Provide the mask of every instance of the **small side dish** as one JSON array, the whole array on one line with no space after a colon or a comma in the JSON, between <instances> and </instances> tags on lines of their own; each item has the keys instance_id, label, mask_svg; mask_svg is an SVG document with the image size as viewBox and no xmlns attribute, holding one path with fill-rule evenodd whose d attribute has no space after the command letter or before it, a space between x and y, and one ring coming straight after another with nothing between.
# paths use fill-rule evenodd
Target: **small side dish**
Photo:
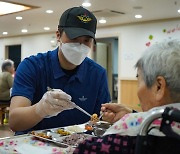
<instances>
[{"instance_id":1,"label":"small side dish","mask_svg":"<svg viewBox=\"0 0 180 154\"><path fill-rule=\"evenodd\" d=\"M52 139L52 136L51 135L47 135L47 134L42 132L38 132L32 131L31 134L35 136L40 137L47 139Z\"/></svg>"},{"instance_id":2,"label":"small side dish","mask_svg":"<svg viewBox=\"0 0 180 154\"><path fill-rule=\"evenodd\" d=\"M58 130L57 128L57 133L63 136L66 136L72 134L68 131L66 131L60 128Z\"/></svg>"}]
</instances>

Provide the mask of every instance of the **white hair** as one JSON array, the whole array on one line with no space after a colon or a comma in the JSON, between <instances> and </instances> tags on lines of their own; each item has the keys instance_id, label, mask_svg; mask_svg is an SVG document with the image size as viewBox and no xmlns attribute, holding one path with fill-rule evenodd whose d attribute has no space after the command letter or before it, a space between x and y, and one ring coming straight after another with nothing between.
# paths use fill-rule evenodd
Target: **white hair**
<instances>
[{"instance_id":1,"label":"white hair","mask_svg":"<svg viewBox=\"0 0 180 154\"><path fill-rule=\"evenodd\" d=\"M12 67L14 64L15 63L11 60L9 59L5 59L7 60L4 60L1 67L2 71L3 73L3 71L7 71L8 67Z\"/></svg>"},{"instance_id":2,"label":"white hair","mask_svg":"<svg viewBox=\"0 0 180 154\"><path fill-rule=\"evenodd\" d=\"M135 66L137 68L141 70L143 75L143 78L147 87L151 87L154 83L156 79L157 76L163 76L165 79L168 87L170 91L171 97L174 102L179 101L180 101L180 40L168 40L170 41L166 41L159 43L155 44L146 50L142 57L138 60Z\"/></svg>"}]
</instances>

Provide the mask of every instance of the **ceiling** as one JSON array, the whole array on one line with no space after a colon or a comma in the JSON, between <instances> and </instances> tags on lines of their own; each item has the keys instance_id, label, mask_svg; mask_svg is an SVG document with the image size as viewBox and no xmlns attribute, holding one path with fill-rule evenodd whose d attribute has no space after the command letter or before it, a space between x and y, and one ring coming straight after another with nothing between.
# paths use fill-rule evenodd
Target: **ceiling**
<instances>
[{"instance_id":1,"label":"ceiling","mask_svg":"<svg viewBox=\"0 0 180 154\"><path fill-rule=\"evenodd\" d=\"M171 20L169 19L180 18L180 13L177 12L178 9L180 9L180 0L89 0L92 5L88 9L94 13L98 20L102 17L106 17L107 23L105 24L99 24L98 22L98 27L104 27L123 24L138 22L166 19ZM24 0L8 0L11 2L35 6L38 7L33 9L8 15L0 16L0 38L7 37L17 36L22 35L27 35L31 34L40 33L54 32L57 28L59 18L62 13L68 8L75 6L80 6L84 0ZM142 17L141 19L136 19L134 16L141 13ZM52 14L46 14L46 10L50 9L54 11ZM28 33L22 34L21 29L28 29ZM24 20L16 20L16 16L22 16ZM50 31L45 31L43 28L46 27L50 27ZM8 35L1 35L4 31L8 32Z\"/></svg>"}]
</instances>

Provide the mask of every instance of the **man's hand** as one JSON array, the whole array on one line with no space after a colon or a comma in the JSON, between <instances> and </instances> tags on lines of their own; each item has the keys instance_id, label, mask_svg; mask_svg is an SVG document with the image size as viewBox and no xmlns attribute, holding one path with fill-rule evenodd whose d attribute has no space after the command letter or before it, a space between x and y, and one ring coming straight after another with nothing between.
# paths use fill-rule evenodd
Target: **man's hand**
<instances>
[{"instance_id":1,"label":"man's hand","mask_svg":"<svg viewBox=\"0 0 180 154\"><path fill-rule=\"evenodd\" d=\"M58 89L54 89L50 91L48 91L44 94L42 98L36 105L36 112L39 116L43 118L49 116L55 116L61 112L65 110L72 109L74 108L74 106L71 101L71 96L62 91L63 90Z\"/></svg>"}]
</instances>

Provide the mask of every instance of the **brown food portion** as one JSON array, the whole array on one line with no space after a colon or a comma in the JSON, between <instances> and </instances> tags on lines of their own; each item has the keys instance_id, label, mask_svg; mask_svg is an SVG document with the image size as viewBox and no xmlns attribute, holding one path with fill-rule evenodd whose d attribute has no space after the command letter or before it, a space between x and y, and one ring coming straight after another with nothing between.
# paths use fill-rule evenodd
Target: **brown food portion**
<instances>
[{"instance_id":1,"label":"brown food portion","mask_svg":"<svg viewBox=\"0 0 180 154\"><path fill-rule=\"evenodd\" d=\"M62 142L63 143L73 146L78 146L78 144L82 142L86 139L90 138L91 136L84 134L79 134L75 133L73 134L68 136L63 139Z\"/></svg>"},{"instance_id":2,"label":"brown food portion","mask_svg":"<svg viewBox=\"0 0 180 154\"><path fill-rule=\"evenodd\" d=\"M44 133L38 133L34 131L32 131L31 134L36 136L39 137L45 138L48 139L52 139L52 136L48 136Z\"/></svg>"},{"instance_id":3,"label":"brown food portion","mask_svg":"<svg viewBox=\"0 0 180 154\"><path fill-rule=\"evenodd\" d=\"M64 136L68 135L72 134L71 133L62 129L58 129L57 132L59 134Z\"/></svg>"},{"instance_id":4,"label":"brown food portion","mask_svg":"<svg viewBox=\"0 0 180 154\"><path fill-rule=\"evenodd\" d=\"M92 116L90 121L94 124L99 121L99 120L98 116L95 112Z\"/></svg>"}]
</instances>

